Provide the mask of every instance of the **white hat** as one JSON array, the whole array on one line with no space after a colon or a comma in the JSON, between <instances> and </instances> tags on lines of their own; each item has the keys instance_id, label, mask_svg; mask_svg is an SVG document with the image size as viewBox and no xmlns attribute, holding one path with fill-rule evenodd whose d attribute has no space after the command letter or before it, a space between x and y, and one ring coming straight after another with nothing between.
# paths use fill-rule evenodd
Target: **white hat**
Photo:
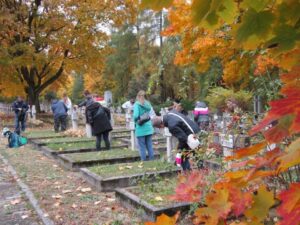
<instances>
[{"instance_id":1,"label":"white hat","mask_svg":"<svg viewBox=\"0 0 300 225\"><path fill-rule=\"evenodd\" d=\"M5 127L4 127L2 133L2 134L4 137L8 134L6 133L10 131L9 128Z\"/></svg>"}]
</instances>

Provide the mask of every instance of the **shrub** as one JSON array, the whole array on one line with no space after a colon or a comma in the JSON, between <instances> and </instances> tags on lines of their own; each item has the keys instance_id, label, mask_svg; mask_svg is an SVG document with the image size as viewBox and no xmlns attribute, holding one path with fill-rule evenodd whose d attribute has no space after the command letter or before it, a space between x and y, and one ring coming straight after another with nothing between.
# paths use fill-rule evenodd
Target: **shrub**
<instances>
[{"instance_id":1,"label":"shrub","mask_svg":"<svg viewBox=\"0 0 300 225\"><path fill-rule=\"evenodd\" d=\"M235 100L237 104L241 109L245 111L249 111L252 107L252 98L253 96L251 92L241 90L236 92L235 92L231 89L226 89L221 87L218 87L214 88L209 91L209 95L206 97L206 101L207 101L212 112L213 111L222 110L222 111L227 107L226 104L229 99L234 100Z\"/></svg>"}]
</instances>

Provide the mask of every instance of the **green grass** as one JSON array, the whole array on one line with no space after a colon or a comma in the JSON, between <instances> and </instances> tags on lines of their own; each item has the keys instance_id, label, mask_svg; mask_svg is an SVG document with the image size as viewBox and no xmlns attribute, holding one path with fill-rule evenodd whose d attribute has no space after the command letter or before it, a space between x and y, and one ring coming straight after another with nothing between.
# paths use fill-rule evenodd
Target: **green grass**
<instances>
[{"instance_id":1,"label":"green grass","mask_svg":"<svg viewBox=\"0 0 300 225\"><path fill-rule=\"evenodd\" d=\"M170 178L164 178L157 176L156 181L157 182L148 182L147 178L144 178L140 179L137 186L133 188L129 189L129 191L148 203L157 207L163 206L167 206L168 205L177 202L175 201L170 199L170 195L174 195L177 182L178 179L176 175Z\"/></svg>"},{"instance_id":2,"label":"green grass","mask_svg":"<svg viewBox=\"0 0 300 225\"><path fill-rule=\"evenodd\" d=\"M33 138L44 137L46 138L48 136L56 136L58 137L62 135L61 133L56 133L52 130L37 130L33 131L25 132L24 135L25 136L29 138Z\"/></svg>"},{"instance_id":3,"label":"green grass","mask_svg":"<svg viewBox=\"0 0 300 225\"><path fill-rule=\"evenodd\" d=\"M93 138L83 137L61 137L57 138L47 138L39 139L39 142L44 143L50 143L48 144L55 142L71 142L79 140L82 141L90 140L91 141L95 141L95 140L94 136Z\"/></svg>"},{"instance_id":4,"label":"green grass","mask_svg":"<svg viewBox=\"0 0 300 225\"><path fill-rule=\"evenodd\" d=\"M59 144L52 143L45 145L48 147L52 149L53 150L61 151L66 150L74 149L89 148L95 148L96 142L95 140L91 140L90 142L75 142L57 143ZM116 141L114 141L110 144L113 145L120 145L120 142ZM106 146L105 145L104 141L101 142L102 147Z\"/></svg>"},{"instance_id":5,"label":"green grass","mask_svg":"<svg viewBox=\"0 0 300 225\"><path fill-rule=\"evenodd\" d=\"M106 159L118 158L122 157L139 156L139 155L138 151L134 151L124 148L126 149L114 149L107 151L94 152L78 153L68 154L67 156L73 160L78 162L80 161L84 161Z\"/></svg>"},{"instance_id":6,"label":"green grass","mask_svg":"<svg viewBox=\"0 0 300 225\"><path fill-rule=\"evenodd\" d=\"M109 165L105 165L97 166L90 167L90 171L99 175L104 178L131 175L138 174L142 174L148 172L153 172L165 170L172 170L178 168L172 163L170 163L157 160L152 161L141 162L127 163Z\"/></svg>"}]
</instances>

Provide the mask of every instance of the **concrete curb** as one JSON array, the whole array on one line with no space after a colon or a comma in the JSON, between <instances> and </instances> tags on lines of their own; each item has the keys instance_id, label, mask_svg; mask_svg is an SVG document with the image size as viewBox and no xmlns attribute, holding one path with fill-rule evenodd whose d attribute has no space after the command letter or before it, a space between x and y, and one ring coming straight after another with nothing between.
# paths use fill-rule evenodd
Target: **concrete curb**
<instances>
[{"instance_id":1,"label":"concrete curb","mask_svg":"<svg viewBox=\"0 0 300 225\"><path fill-rule=\"evenodd\" d=\"M8 168L8 170L12 175L17 182L22 191L23 191L33 207L37 213L40 219L43 221L44 225L53 225L55 224L52 220L45 216L45 212L41 209L37 200L34 196L34 195L26 184L24 183L18 178L17 173L14 169L4 157L0 154L0 157L1 159Z\"/></svg>"}]
</instances>

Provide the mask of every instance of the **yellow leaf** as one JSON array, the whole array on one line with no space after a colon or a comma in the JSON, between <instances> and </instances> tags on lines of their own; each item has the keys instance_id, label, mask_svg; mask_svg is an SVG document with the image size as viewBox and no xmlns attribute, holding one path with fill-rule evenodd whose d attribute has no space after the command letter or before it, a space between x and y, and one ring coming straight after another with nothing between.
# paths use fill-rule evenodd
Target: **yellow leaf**
<instances>
[{"instance_id":1,"label":"yellow leaf","mask_svg":"<svg viewBox=\"0 0 300 225\"><path fill-rule=\"evenodd\" d=\"M157 201L163 201L162 197L158 196L156 196L155 199Z\"/></svg>"},{"instance_id":2,"label":"yellow leaf","mask_svg":"<svg viewBox=\"0 0 300 225\"><path fill-rule=\"evenodd\" d=\"M252 208L247 209L244 214L248 219L251 219L251 224L254 225L259 224L263 224L263 220L268 216L268 214L270 207L274 205L275 201L274 200L273 193L268 191L267 190L265 186L261 186L258 190L256 195L253 196L253 203L251 207Z\"/></svg>"},{"instance_id":3,"label":"yellow leaf","mask_svg":"<svg viewBox=\"0 0 300 225\"><path fill-rule=\"evenodd\" d=\"M194 224L199 224L205 222L206 225L218 225L218 220L219 222L217 211L214 209L205 207L203 208L199 208L196 210L194 216L195 214Z\"/></svg>"},{"instance_id":4,"label":"yellow leaf","mask_svg":"<svg viewBox=\"0 0 300 225\"><path fill-rule=\"evenodd\" d=\"M281 163L279 165L278 168L278 172L286 171L287 169L296 165L300 164L300 138L298 138L289 145L286 150L286 154L278 158L277 161Z\"/></svg>"}]
</instances>

